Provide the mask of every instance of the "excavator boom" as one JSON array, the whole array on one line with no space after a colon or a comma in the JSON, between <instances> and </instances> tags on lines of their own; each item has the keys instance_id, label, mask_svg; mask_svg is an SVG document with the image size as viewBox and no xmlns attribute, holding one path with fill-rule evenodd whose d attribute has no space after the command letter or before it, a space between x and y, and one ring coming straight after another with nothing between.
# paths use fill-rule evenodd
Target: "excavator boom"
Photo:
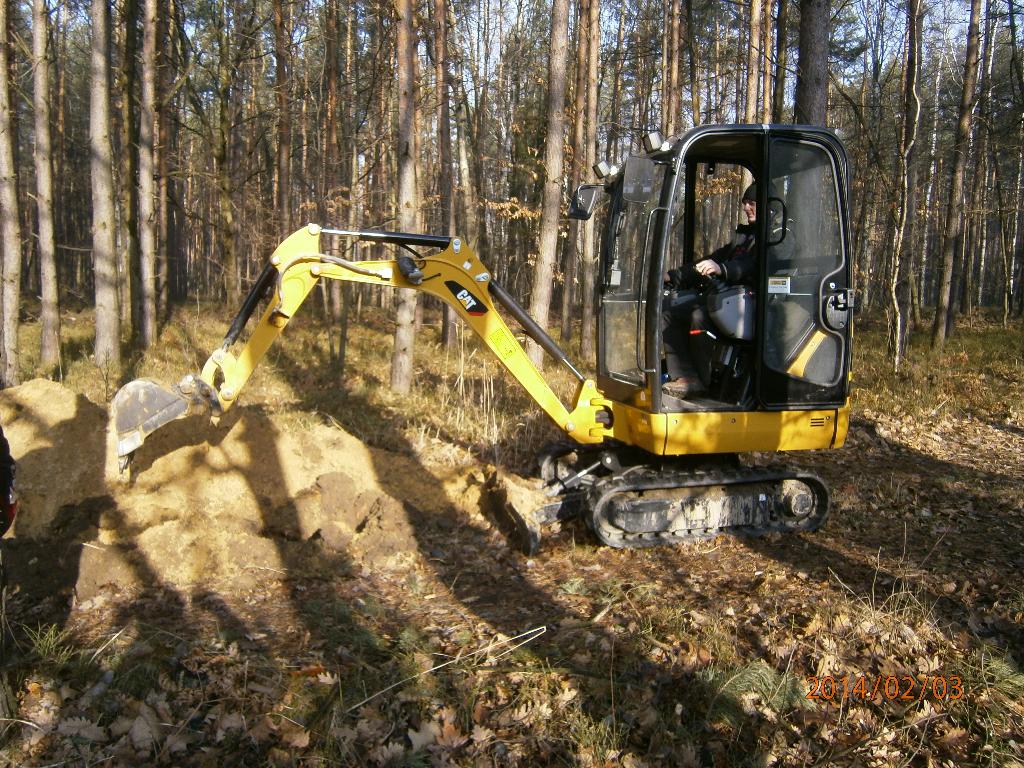
<instances>
[{"instance_id":1,"label":"excavator boom","mask_svg":"<svg viewBox=\"0 0 1024 768\"><path fill-rule=\"evenodd\" d=\"M559 347L493 278L471 249L457 238L420 234L326 229L312 223L289 236L278 247L244 301L221 346L211 354L199 374L189 374L170 390L144 378L130 382L118 391L112 403L118 456L122 472L148 435L170 422L201 411L216 416L228 410L236 401L256 367L318 282L324 279L415 289L433 295L450 305L561 430L577 444L597 444L611 436L611 403L572 365ZM579 382L571 410L559 399L496 309L496 302L520 323L526 333L572 372ZM349 260L325 253L320 242L324 236L392 244L409 251L392 260ZM261 300L269 295L271 301L236 356L231 350ZM441 250L425 258L413 249L426 247Z\"/></svg>"}]
</instances>

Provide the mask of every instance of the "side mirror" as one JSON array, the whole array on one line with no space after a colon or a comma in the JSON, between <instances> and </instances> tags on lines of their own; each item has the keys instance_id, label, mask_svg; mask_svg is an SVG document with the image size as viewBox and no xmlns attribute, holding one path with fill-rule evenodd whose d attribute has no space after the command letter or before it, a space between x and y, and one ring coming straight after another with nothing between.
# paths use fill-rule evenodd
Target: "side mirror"
<instances>
[{"instance_id":1,"label":"side mirror","mask_svg":"<svg viewBox=\"0 0 1024 768\"><path fill-rule=\"evenodd\" d=\"M767 245L770 247L780 245L785 239L787 234L788 214L787 209L783 200L777 197L768 197L768 208L769 214L768 225L769 229ZM778 222L777 230L775 225Z\"/></svg>"},{"instance_id":2,"label":"side mirror","mask_svg":"<svg viewBox=\"0 0 1024 768\"><path fill-rule=\"evenodd\" d=\"M630 203L647 204L653 192L655 184L655 162L648 157L638 155L634 155L627 158L623 170L622 193L622 199Z\"/></svg>"},{"instance_id":3,"label":"side mirror","mask_svg":"<svg viewBox=\"0 0 1024 768\"><path fill-rule=\"evenodd\" d=\"M582 184L577 189L570 204L568 215L570 219L585 221L590 219L596 206L599 193L603 189L603 185L597 184Z\"/></svg>"}]
</instances>

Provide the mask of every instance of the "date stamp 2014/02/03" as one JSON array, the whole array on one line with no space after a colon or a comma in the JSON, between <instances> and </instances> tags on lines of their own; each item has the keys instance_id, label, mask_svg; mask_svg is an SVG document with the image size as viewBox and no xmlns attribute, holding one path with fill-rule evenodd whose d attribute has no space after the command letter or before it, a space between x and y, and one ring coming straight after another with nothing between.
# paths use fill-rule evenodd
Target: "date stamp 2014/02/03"
<instances>
[{"instance_id":1,"label":"date stamp 2014/02/03","mask_svg":"<svg viewBox=\"0 0 1024 768\"><path fill-rule=\"evenodd\" d=\"M807 676L806 680L809 690L804 698L829 702L847 701L853 699L872 701L879 699L908 702L921 701L926 698L938 700L960 700L966 695L960 676L925 675L917 676L908 675Z\"/></svg>"}]
</instances>

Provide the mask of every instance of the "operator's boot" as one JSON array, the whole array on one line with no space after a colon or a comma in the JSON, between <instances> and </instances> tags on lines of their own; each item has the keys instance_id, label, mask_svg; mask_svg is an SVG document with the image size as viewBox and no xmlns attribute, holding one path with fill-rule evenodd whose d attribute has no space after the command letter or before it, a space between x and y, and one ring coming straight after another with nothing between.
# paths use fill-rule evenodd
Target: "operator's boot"
<instances>
[{"instance_id":1,"label":"operator's boot","mask_svg":"<svg viewBox=\"0 0 1024 768\"><path fill-rule=\"evenodd\" d=\"M662 392L678 399L684 399L701 394L706 391L705 386L695 368L689 363L685 363L679 371L680 375L662 385Z\"/></svg>"}]
</instances>

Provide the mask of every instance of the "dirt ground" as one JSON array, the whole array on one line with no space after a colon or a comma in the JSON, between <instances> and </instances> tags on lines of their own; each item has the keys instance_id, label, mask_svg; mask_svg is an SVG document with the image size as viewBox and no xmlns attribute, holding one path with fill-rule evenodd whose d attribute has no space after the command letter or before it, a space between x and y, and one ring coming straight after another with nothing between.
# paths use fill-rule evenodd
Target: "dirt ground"
<instances>
[{"instance_id":1,"label":"dirt ground","mask_svg":"<svg viewBox=\"0 0 1024 768\"><path fill-rule=\"evenodd\" d=\"M89 600L106 587L126 589L159 583L177 588L203 584L239 590L249 589L271 573L283 573L282 549L318 540L327 551L345 553L353 562L375 568L398 566L416 556L418 544L409 520L409 511L426 516L454 504L469 515L480 510L480 485L460 469L424 479L422 467L408 457L371 448L336 426L313 423L303 430L286 429L259 408L240 406L214 425L202 416L177 422L155 433L137 453L128 472L118 473L106 409L48 380L35 380L0 393L0 418L19 463L18 485L23 507L13 532L20 546L80 550L73 599ZM50 565L41 559L29 564L28 582L46 583Z\"/></svg>"},{"instance_id":2,"label":"dirt ground","mask_svg":"<svg viewBox=\"0 0 1024 768\"><path fill-rule=\"evenodd\" d=\"M1024 430L1014 424L938 414L927 423L870 413L858 415L844 451L800 455L799 464L822 475L833 489L834 512L818 534L714 542L644 551L617 551L597 546L581 524L553 530L533 559L516 552L493 521L488 467L470 458L433 462L429 451L381 451L312 414L302 428L259 405L240 405L214 426L200 419L175 422L146 441L126 479L117 475L106 409L50 381L34 381L0 393L0 417L18 461L22 511L7 549L13 587L8 619L24 628L52 623L72 634L88 664L49 663L35 636L36 668L17 695L23 739L3 755L14 764L114 760L113 764L227 764L448 765L1022 765L1024 622ZM808 679L908 674L933 680L974 675L970 710L941 695L906 704L885 699L807 703ZM532 631L529 657L494 652L524 631ZM785 684L799 688L787 705L777 698ZM352 710L344 707L382 689L387 692ZM428 675L426 670L446 659L460 664ZM993 678L993 659L1010 671ZM748 675L750 690L733 691Z\"/></svg>"}]
</instances>

